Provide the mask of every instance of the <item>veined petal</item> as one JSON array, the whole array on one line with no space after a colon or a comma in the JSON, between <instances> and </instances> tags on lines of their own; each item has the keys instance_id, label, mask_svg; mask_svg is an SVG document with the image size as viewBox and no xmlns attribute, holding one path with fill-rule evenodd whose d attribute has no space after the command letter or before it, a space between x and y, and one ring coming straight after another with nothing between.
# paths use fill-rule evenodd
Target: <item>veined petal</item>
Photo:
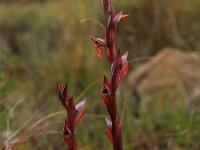
<instances>
[{"instance_id":1,"label":"veined petal","mask_svg":"<svg viewBox=\"0 0 200 150\"><path fill-rule=\"evenodd\" d=\"M81 101L76 105L76 110L78 111L82 111L80 110L84 109L85 105L85 99Z\"/></svg>"},{"instance_id":2,"label":"veined petal","mask_svg":"<svg viewBox=\"0 0 200 150\"><path fill-rule=\"evenodd\" d=\"M122 12L121 10L113 19L114 23L116 24L121 20Z\"/></svg>"},{"instance_id":3,"label":"veined petal","mask_svg":"<svg viewBox=\"0 0 200 150\"><path fill-rule=\"evenodd\" d=\"M127 14L123 14L121 10L114 18L113 20L116 25L119 21L126 19L129 15Z\"/></svg>"}]
</instances>

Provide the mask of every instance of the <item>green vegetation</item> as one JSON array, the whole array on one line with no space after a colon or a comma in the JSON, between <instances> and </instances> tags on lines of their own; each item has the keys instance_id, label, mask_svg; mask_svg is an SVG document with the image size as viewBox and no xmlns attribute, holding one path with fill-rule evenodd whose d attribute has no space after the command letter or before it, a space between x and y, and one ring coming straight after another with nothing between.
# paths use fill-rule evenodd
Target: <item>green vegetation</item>
<instances>
[{"instance_id":1,"label":"green vegetation","mask_svg":"<svg viewBox=\"0 0 200 150\"><path fill-rule=\"evenodd\" d=\"M101 8L99 6L102 1L86 0L77 0L71 1L67 0L35 2L26 3L20 0L19 2L5 4L3 1L0 5L0 145L1 145L3 133L9 128L12 134L20 128L23 128L16 134L15 138L32 133L37 130L25 131L37 121L51 114L54 115L35 127L39 128L48 123L48 127L42 134L27 142L17 147L17 150L56 149L66 149L62 137L61 131L63 123L64 114L64 110L58 99L55 87L57 81L68 81L70 88L70 93L75 96L75 100L78 101L83 98L87 99L86 107L87 113L77 130L77 144L80 149L89 150L112 149L112 145L108 141L105 136L105 117L107 113L101 104L98 91L100 90L101 83L100 80L103 76L100 71L101 69L106 75L111 68L104 69L106 65L97 57L89 40L88 35L100 35L103 31L101 27L92 17L96 16L103 23ZM119 47L123 47L130 51L130 55L129 59L153 55L161 48L167 46L171 46L180 48L184 50L189 50L200 51L200 23L199 19L200 11L200 0L121 0L113 2L125 11L131 14L131 17L119 27L119 35L118 39ZM174 100L171 96L170 88L164 98L158 95L145 97L142 98L141 115L138 120L133 118L131 90L126 85L126 81L121 81L124 82L119 93L119 103L120 117L122 120L124 150L150 150L154 149L169 150L200 150L200 108L196 109L189 114L185 113L183 101L179 103L179 106L174 106ZM184 98L184 92L182 87L177 95ZM132 66L138 65L142 62L136 62L135 64L131 63ZM86 18L91 18L87 20L81 20Z\"/></svg>"}]
</instances>

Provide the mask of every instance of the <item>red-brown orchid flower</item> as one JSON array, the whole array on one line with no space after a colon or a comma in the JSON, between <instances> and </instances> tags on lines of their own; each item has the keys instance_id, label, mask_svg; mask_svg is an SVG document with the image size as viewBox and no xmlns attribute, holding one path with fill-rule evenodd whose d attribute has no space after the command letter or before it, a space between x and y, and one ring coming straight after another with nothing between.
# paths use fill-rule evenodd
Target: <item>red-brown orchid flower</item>
<instances>
[{"instance_id":1,"label":"red-brown orchid flower","mask_svg":"<svg viewBox=\"0 0 200 150\"><path fill-rule=\"evenodd\" d=\"M91 36L90 35L90 39L93 41L94 45L94 46L96 50L97 55L101 58L103 57L103 54L101 49L102 47L106 47L107 43L105 40L105 39L96 38Z\"/></svg>"},{"instance_id":2,"label":"red-brown orchid flower","mask_svg":"<svg viewBox=\"0 0 200 150\"><path fill-rule=\"evenodd\" d=\"M101 93L100 97L101 95L101 99L109 114L111 117L113 114L112 106L111 102L112 98L111 93L111 85L107 79L105 75L104 78L104 82L102 88Z\"/></svg>"},{"instance_id":3,"label":"red-brown orchid flower","mask_svg":"<svg viewBox=\"0 0 200 150\"><path fill-rule=\"evenodd\" d=\"M121 127L120 122L121 121L117 120L116 125L116 134L115 134L117 141L116 143L118 148L119 149L121 150L122 148L122 140ZM106 130L106 134L111 144L113 144L113 132L112 127L113 129L112 121L110 119L106 118L106 123L107 125Z\"/></svg>"},{"instance_id":4,"label":"red-brown orchid flower","mask_svg":"<svg viewBox=\"0 0 200 150\"><path fill-rule=\"evenodd\" d=\"M128 55L128 52L124 53L121 57L121 54L119 50L118 52L113 63L112 62L111 71L112 75L111 80L111 89L114 91L116 91L118 87L119 83L121 79L122 78L127 74L128 70L128 63L127 59Z\"/></svg>"}]
</instances>

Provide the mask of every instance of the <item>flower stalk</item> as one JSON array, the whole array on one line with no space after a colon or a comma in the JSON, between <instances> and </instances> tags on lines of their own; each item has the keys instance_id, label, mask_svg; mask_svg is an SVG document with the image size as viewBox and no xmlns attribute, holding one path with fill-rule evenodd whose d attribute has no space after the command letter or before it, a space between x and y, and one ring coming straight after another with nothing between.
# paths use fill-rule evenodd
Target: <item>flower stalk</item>
<instances>
[{"instance_id":1,"label":"flower stalk","mask_svg":"<svg viewBox=\"0 0 200 150\"><path fill-rule=\"evenodd\" d=\"M128 71L128 63L127 59L128 55L128 52L126 52L122 55L119 49L117 52L115 42L116 36L116 32L117 24L122 20L128 17L130 15L124 14L123 15L122 11L117 14L116 13L111 0L102 0L104 13L107 21L105 34L103 39L101 38L96 38L92 36L89 37L92 41L96 50L97 54L100 58L103 58L103 54L102 49L104 49L108 59L110 61L111 65L111 77L110 82L104 75L104 80L103 85L101 91L101 99L109 114L110 118L110 119L106 118L107 127L106 130L106 134L109 140L113 145L113 150L121 150L123 149L122 140L121 125L117 109L116 96L117 89L119 85L120 80L125 77Z\"/></svg>"},{"instance_id":2,"label":"flower stalk","mask_svg":"<svg viewBox=\"0 0 200 150\"><path fill-rule=\"evenodd\" d=\"M83 117L85 113L85 100L84 100L80 102L76 105L75 104L72 96L69 95L68 91L67 82L65 85L57 84L57 88L59 96L59 100L60 100L62 104L65 108L67 112L67 116L65 119L65 121L63 129L63 134L65 143L68 145L68 150L77 150L75 134L75 130L77 125L79 122Z\"/></svg>"}]
</instances>

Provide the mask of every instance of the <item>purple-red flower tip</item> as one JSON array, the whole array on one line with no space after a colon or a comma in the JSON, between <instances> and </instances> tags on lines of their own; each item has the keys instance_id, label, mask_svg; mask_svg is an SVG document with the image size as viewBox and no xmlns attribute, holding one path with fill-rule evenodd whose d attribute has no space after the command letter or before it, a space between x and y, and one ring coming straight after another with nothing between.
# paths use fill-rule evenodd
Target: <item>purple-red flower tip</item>
<instances>
[{"instance_id":1,"label":"purple-red flower tip","mask_svg":"<svg viewBox=\"0 0 200 150\"><path fill-rule=\"evenodd\" d=\"M62 85L58 83L56 84L57 86L57 90L59 95L59 99L65 108L67 109L68 103L71 98L71 97L68 92L67 82L65 85Z\"/></svg>"}]
</instances>

